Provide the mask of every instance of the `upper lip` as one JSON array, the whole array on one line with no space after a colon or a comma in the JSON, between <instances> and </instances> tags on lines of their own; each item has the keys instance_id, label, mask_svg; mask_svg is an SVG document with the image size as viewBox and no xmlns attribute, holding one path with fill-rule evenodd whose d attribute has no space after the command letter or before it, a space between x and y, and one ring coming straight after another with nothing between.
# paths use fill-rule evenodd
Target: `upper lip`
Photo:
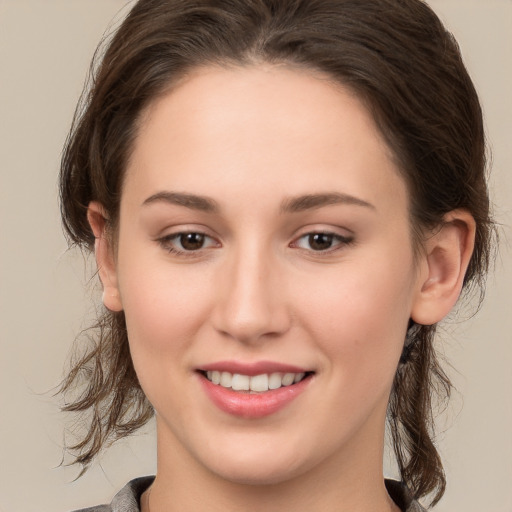
<instances>
[{"instance_id":1,"label":"upper lip","mask_svg":"<svg viewBox=\"0 0 512 512\"><path fill-rule=\"evenodd\" d=\"M238 374L250 376L254 376L263 374L282 373L305 373L311 371L310 370L293 365L271 361L267 361L245 362L228 360L226 361L219 361L203 365L198 368L199 371L224 371L234 374Z\"/></svg>"}]
</instances>

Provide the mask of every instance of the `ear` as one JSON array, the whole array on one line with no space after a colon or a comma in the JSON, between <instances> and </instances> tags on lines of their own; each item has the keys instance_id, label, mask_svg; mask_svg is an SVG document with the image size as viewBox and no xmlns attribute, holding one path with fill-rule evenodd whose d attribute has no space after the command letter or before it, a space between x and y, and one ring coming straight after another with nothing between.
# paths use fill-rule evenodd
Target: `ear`
<instances>
[{"instance_id":1,"label":"ear","mask_svg":"<svg viewBox=\"0 0 512 512\"><path fill-rule=\"evenodd\" d=\"M445 215L443 222L426 240L419 274L420 278L418 290L414 300L411 318L415 323L423 325L432 325L443 319L451 310L455 304L461 292L464 278L474 248L476 224L470 213L465 210L455 210Z\"/></svg>"},{"instance_id":2,"label":"ear","mask_svg":"<svg viewBox=\"0 0 512 512\"><path fill-rule=\"evenodd\" d=\"M95 253L99 274L103 287L103 304L110 310L116 312L123 310L118 285L115 257L114 252L107 228L108 219L105 213L105 210L99 202L94 201L89 203L87 213L87 218L95 237Z\"/></svg>"}]
</instances>

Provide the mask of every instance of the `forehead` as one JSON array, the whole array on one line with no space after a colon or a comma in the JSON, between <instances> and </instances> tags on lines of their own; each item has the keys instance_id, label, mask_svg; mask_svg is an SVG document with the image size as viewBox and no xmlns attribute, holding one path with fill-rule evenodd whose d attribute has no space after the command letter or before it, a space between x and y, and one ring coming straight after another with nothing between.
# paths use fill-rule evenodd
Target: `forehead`
<instances>
[{"instance_id":1,"label":"forehead","mask_svg":"<svg viewBox=\"0 0 512 512\"><path fill-rule=\"evenodd\" d=\"M241 68L208 67L195 70L170 91L153 102L140 119L138 135L127 171L126 186L148 194L157 193L162 186L207 193L221 182L241 191L248 190L254 193L287 185L291 193L301 194L318 189L338 189L343 179L341 192L355 195L371 202L377 192L403 185L391 152L379 132L368 110L354 93L319 73L282 66L261 65Z\"/></svg>"}]
</instances>

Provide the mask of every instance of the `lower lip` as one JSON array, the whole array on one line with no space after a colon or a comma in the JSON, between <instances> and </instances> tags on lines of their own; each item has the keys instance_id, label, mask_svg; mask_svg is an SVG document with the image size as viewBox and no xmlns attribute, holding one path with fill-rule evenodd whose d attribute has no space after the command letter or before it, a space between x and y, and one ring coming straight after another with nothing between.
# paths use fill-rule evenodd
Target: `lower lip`
<instances>
[{"instance_id":1,"label":"lower lip","mask_svg":"<svg viewBox=\"0 0 512 512\"><path fill-rule=\"evenodd\" d=\"M287 406L299 395L304 391L311 381L311 376L308 376L298 383L261 393L252 393L239 392L214 384L201 374L198 375L204 390L213 403L221 410L229 414L243 418L252 419L261 418L275 413Z\"/></svg>"}]
</instances>

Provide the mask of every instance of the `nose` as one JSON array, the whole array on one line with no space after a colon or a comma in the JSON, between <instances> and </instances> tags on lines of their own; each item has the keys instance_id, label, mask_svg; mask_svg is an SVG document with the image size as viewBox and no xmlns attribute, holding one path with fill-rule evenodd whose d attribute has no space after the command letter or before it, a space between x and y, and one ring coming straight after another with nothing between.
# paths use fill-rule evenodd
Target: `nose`
<instances>
[{"instance_id":1,"label":"nose","mask_svg":"<svg viewBox=\"0 0 512 512\"><path fill-rule=\"evenodd\" d=\"M275 338L283 334L290 328L291 316L287 302L282 270L272 257L254 249L241 252L224 263L224 267L217 275L218 293L213 316L213 321L215 329L222 334L245 344L260 343L264 340Z\"/></svg>"}]
</instances>

